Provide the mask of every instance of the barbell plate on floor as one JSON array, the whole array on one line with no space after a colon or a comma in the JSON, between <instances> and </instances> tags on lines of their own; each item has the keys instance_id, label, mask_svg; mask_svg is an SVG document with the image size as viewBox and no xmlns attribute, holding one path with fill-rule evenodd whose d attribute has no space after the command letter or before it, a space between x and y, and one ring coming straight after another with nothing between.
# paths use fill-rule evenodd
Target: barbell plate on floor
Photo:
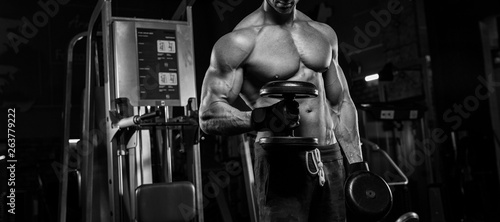
<instances>
[{"instance_id":1,"label":"barbell plate on floor","mask_svg":"<svg viewBox=\"0 0 500 222\"><path fill-rule=\"evenodd\" d=\"M307 82L297 81L273 81L264 85L260 90L260 96L264 97L277 98L284 98L284 95L294 95L295 98L313 98L318 96L318 91L315 85L311 83Z\"/></svg>"}]
</instances>

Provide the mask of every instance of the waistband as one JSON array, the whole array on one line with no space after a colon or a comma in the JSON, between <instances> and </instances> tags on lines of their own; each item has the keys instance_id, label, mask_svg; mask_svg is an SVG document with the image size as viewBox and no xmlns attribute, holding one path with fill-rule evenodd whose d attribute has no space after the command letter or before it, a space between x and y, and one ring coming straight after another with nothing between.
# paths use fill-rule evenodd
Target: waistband
<instances>
[{"instance_id":1,"label":"waistband","mask_svg":"<svg viewBox=\"0 0 500 222\"><path fill-rule=\"evenodd\" d=\"M336 144L326 145L319 145L315 147L320 151L322 157L329 157L335 159L342 159L342 156L341 149L338 143L334 143Z\"/></svg>"},{"instance_id":2,"label":"waistband","mask_svg":"<svg viewBox=\"0 0 500 222\"><path fill-rule=\"evenodd\" d=\"M277 147L265 150L264 150L260 144L260 143L256 142L254 147L262 150L261 152L267 153L269 155L296 155L294 154L302 155L308 151L315 150L313 149L318 149L320 152L321 156L325 157L329 157L331 159L343 159L341 149L338 143L333 144L329 145L318 145L311 147L302 147L294 146L279 148Z\"/></svg>"},{"instance_id":3,"label":"waistband","mask_svg":"<svg viewBox=\"0 0 500 222\"><path fill-rule=\"evenodd\" d=\"M338 143L334 143L336 144L326 145L320 145L314 146L318 149L323 152L324 150L324 152L329 151L340 151L340 147Z\"/></svg>"}]
</instances>

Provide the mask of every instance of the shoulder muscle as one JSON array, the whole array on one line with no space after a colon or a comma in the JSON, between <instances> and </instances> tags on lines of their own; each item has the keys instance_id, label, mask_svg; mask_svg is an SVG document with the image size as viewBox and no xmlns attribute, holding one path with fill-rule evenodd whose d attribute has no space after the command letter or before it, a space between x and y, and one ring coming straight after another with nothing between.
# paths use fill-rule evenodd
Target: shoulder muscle
<instances>
[{"instance_id":1,"label":"shoulder muscle","mask_svg":"<svg viewBox=\"0 0 500 222\"><path fill-rule=\"evenodd\" d=\"M236 69L241 66L244 61L252 51L254 43L253 33L249 30L237 30L239 31L234 31L223 36L217 41L213 48L212 55L211 66L214 68L223 69L220 71L227 70Z\"/></svg>"}]
</instances>

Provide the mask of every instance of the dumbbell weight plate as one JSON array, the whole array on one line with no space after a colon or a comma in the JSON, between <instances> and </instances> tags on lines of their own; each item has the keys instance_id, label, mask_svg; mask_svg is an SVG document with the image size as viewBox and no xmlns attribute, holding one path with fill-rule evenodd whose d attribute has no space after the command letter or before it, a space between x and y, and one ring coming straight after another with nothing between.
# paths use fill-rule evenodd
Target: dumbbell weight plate
<instances>
[{"instance_id":1,"label":"dumbbell weight plate","mask_svg":"<svg viewBox=\"0 0 500 222\"><path fill-rule=\"evenodd\" d=\"M273 81L264 85L260 90L260 96L264 97L277 98L283 98L286 94L295 96L295 98L313 98L318 96L318 91L315 85L311 83L307 82L297 81Z\"/></svg>"},{"instance_id":2,"label":"dumbbell weight plate","mask_svg":"<svg viewBox=\"0 0 500 222\"><path fill-rule=\"evenodd\" d=\"M348 177L345 184L346 190L346 203L351 214L356 220L368 222L371 221L378 221L384 218L388 213L392 207L392 193L388 185L380 176L368 171L358 171Z\"/></svg>"},{"instance_id":3,"label":"dumbbell weight plate","mask_svg":"<svg viewBox=\"0 0 500 222\"><path fill-rule=\"evenodd\" d=\"M294 147L306 149L306 151L309 147L311 150L315 148L318 144L318 139L313 137L264 137L259 139L259 142L261 146L265 149L270 149L275 148L282 149L280 148Z\"/></svg>"}]
</instances>

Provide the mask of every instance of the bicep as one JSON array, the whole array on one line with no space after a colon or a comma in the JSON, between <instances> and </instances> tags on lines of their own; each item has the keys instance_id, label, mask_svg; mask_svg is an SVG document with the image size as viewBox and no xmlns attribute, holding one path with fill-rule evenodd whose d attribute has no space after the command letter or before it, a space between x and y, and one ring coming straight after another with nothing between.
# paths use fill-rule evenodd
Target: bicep
<instances>
[{"instance_id":1,"label":"bicep","mask_svg":"<svg viewBox=\"0 0 500 222\"><path fill-rule=\"evenodd\" d=\"M324 78L325 90L326 96L328 100L333 108L338 107L343 101L345 96L349 96L348 93L347 82L345 78L344 74L341 68L338 64L335 59L332 59L331 65L327 71L323 74Z\"/></svg>"},{"instance_id":2,"label":"bicep","mask_svg":"<svg viewBox=\"0 0 500 222\"><path fill-rule=\"evenodd\" d=\"M243 76L241 68L227 69L211 65L207 71L203 82L202 89L202 106L207 106L215 102L224 102L230 104L236 99L239 94L243 80Z\"/></svg>"},{"instance_id":3,"label":"bicep","mask_svg":"<svg viewBox=\"0 0 500 222\"><path fill-rule=\"evenodd\" d=\"M334 30L326 24L322 24L322 27L319 28L328 40L330 44L332 52L332 56L330 66L327 71L323 73L325 92L328 100L331 104L332 108L336 108L343 102L344 96L348 96L347 82L345 78L344 74L338 62L338 41L337 36Z\"/></svg>"},{"instance_id":4,"label":"bicep","mask_svg":"<svg viewBox=\"0 0 500 222\"><path fill-rule=\"evenodd\" d=\"M210 62L210 66L207 71L204 80L202 88L202 105L209 105L214 102L224 102L230 104L235 101L239 94L243 83L243 70L242 65L252 47L252 44L246 36L242 34L231 33L224 36L215 44L211 54Z\"/></svg>"}]
</instances>

